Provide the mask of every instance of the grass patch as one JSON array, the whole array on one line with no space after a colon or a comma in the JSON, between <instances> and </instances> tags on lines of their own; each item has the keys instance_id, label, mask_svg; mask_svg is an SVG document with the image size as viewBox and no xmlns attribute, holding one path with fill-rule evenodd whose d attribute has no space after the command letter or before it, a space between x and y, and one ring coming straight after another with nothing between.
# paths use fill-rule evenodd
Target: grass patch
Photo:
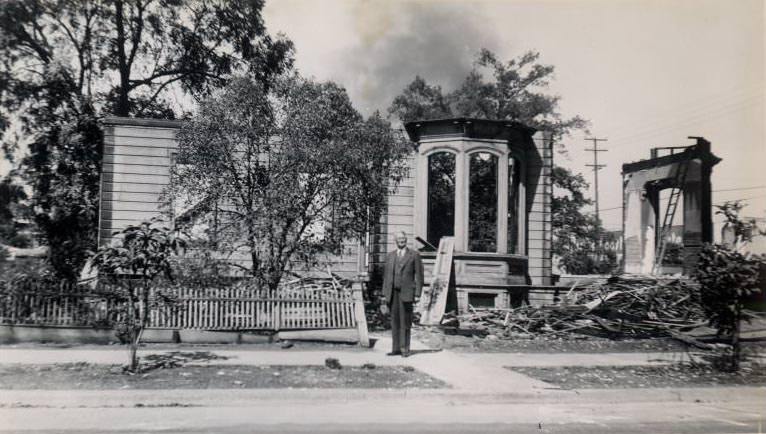
<instances>
[{"instance_id":1,"label":"grass patch","mask_svg":"<svg viewBox=\"0 0 766 434\"><path fill-rule=\"evenodd\" d=\"M121 365L108 365L81 363L68 364L40 365L0 365L0 389L11 390L98 390L131 389L216 389L297 388L426 388L430 389L448 387L443 382L407 366L345 367L338 369L331 369L324 366L260 366L238 365L188 365L155 369L135 375L123 374Z\"/></svg>"},{"instance_id":2,"label":"grass patch","mask_svg":"<svg viewBox=\"0 0 766 434\"><path fill-rule=\"evenodd\" d=\"M592 366L588 367L578 366L546 367L509 367L505 368L566 389L648 388L681 387L709 387L746 385L751 386L766 385L766 371L758 367L747 367L736 373L720 372L708 366L683 363L666 365L644 366Z\"/></svg>"}]
</instances>

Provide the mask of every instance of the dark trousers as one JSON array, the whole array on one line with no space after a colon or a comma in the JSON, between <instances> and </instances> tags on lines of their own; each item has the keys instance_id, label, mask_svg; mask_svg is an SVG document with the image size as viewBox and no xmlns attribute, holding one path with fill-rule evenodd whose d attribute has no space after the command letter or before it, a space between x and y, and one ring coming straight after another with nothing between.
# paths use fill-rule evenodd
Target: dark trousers
<instances>
[{"instance_id":1,"label":"dark trousers","mask_svg":"<svg viewBox=\"0 0 766 434\"><path fill-rule=\"evenodd\" d=\"M392 299L390 307L391 315L392 341L392 352L405 352L410 350L410 335L413 316L413 302L402 302L399 289L392 290Z\"/></svg>"}]
</instances>

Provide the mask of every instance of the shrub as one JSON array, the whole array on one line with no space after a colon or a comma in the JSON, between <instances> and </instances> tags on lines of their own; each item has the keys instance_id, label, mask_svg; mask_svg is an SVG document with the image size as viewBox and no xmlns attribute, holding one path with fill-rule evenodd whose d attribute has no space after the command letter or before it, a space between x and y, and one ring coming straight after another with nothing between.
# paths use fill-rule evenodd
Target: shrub
<instances>
[{"instance_id":1,"label":"shrub","mask_svg":"<svg viewBox=\"0 0 766 434\"><path fill-rule=\"evenodd\" d=\"M117 234L122 241L122 245L111 247L102 247L93 257L93 265L99 269L99 273L108 277L113 281L116 292L114 296L124 302L120 304L125 308L123 324L118 327L118 332L130 342L129 371L134 372L138 369L137 349L144 330L148 324L151 312L155 311L162 306L173 302L172 294L167 294L155 281L162 277L172 281L172 261L175 255L185 247L185 241L180 238L177 232L164 227L158 227L153 220L137 226L130 226Z\"/></svg>"},{"instance_id":2,"label":"shrub","mask_svg":"<svg viewBox=\"0 0 766 434\"><path fill-rule=\"evenodd\" d=\"M750 319L743 315L744 304L748 296L758 291L759 269L764 259L756 255L748 256L726 246L709 244L704 246L700 254L695 277L700 284L701 297L702 305L708 317L710 326L716 328L718 336L724 336L730 338L731 354L729 368L734 371L738 370L741 353L739 337L741 321Z\"/></svg>"}]
</instances>

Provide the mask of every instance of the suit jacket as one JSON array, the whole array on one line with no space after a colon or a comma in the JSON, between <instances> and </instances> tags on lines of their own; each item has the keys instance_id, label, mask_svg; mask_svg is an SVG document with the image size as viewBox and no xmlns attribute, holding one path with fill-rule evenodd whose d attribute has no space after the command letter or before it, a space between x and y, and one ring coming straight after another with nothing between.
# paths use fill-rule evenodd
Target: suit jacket
<instances>
[{"instance_id":1,"label":"suit jacket","mask_svg":"<svg viewBox=\"0 0 766 434\"><path fill-rule=\"evenodd\" d=\"M402 259L396 260L397 251L390 252L386 257L383 279L383 293L388 303L391 304L394 280L394 268L396 264L401 274L401 281L400 296L403 302L413 302L416 297L420 297L422 291L423 281L423 265L419 253L407 247Z\"/></svg>"}]
</instances>

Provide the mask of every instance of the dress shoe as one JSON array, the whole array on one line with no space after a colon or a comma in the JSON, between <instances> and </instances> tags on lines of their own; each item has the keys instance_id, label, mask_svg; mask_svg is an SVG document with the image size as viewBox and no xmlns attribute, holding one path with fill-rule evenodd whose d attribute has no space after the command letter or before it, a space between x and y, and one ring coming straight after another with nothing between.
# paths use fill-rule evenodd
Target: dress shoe
<instances>
[{"instance_id":1,"label":"dress shoe","mask_svg":"<svg viewBox=\"0 0 766 434\"><path fill-rule=\"evenodd\" d=\"M401 355L401 352L392 352L394 351L388 353L385 355L389 356L392 356Z\"/></svg>"},{"instance_id":2,"label":"dress shoe","mask_svg":"<svg viewBox=\"0 0 766 434\"><path fill-rule=\"evenodd\" d=\"M411 355L410 351L403 351L401 354L403 358L406 358L410 356Z\"/></svg>"}]
</instances>

